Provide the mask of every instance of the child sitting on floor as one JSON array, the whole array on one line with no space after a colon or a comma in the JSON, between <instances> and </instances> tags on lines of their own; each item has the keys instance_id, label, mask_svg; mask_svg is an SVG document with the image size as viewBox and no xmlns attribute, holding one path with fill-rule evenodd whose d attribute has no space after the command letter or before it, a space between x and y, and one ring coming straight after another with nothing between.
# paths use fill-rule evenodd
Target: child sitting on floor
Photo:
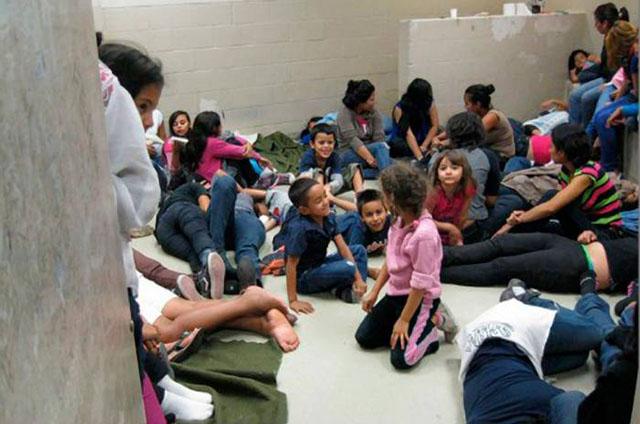
<instances>
[{"instance_id":1,"label":"child sitting on floor","mask_svg":"<svg viewBox=\"0 0 640 424\"><path fill-rule=\"evenodd\" d=\"M361 192L357 195L357 208L358 212L350 212L337 216L338 231L342 234L345 240L348 245L361 245L365 247L369 255L381 254L386 246L388 230L391 224L391 218L384 204L381 191L373 189L368 189Z\"/></svg>"},{"instance_id":2,"label":"child sitting on floor","mask_svg":"<svg viewBox=\"0 0 640 424\"><path fill-rule=\"evenodd\" d=\"M385 201L392 210L396 218L389 231L387 256L373 289L363 300L362 307L368 313L354 336L362 348L371 349L391 345L391 363L397 369L408 369L415 365L426 355L435 352L439 348L438 333L433 318L440 302L441 287L440 278L440 265L442 257L442 247L436 226L429 212L424 207L428 184L417 169L401 164L391 166L381 173L380 179ZM374 306L379 293L388 280L389 284L385 297Z\"/></svg>"},{"instance_id":3,"label":"child sitting on floor","mask_svg":"<svg viewBox=\"0 0 640 424\"><path fill-rule=\"evenodd\" d=\"M329 203L323 185L310 178L299 178L291 187L289 194L290 199L297 211L292 215L293 210L288 213L294 217L288 220L285 244L287 289L290 308L296 312L309 313L314 312L311 303L298 300L297 293L307 294L331 291L339 298L348 303L353 303L366 292L366 284L362 276L367 276L367 255L363 245L347 246L342 236L338 233L335 214L331 213ZM327 256L327 249L331 240L335 243L338 253Z\"/></svg>"},{"instance_id":4,"label":"child sitting on floor","mask_svg":"<svg viewBox=\"0 0 640 424\"><path fill-rule=\"evenodd\" d=\"M343 170L339 155L335 152L336 128L327 124L316 124L311 131L310 149L305 152L301 158L299 169L301 176L312 178L324 185L330 195L335 195L346 191L353 190L357 193L363 189L363 176L359 164L348 164ZM332 196L332 202L344 209L351 210L352 204Z\"/></svg>"},{"instance_id":5,"label":"child sitting on floor","mask_svg":"<svg viewBox=\"0 0 640 424\"><path fill-rule=\"evenodd\" d=\"M431 170L429 177L430 190L427 198L426 207L432 216L440 235L443 245L463 245L462 233L471 202L475 194L475 183L473 179L471 168L465 156L458 150L448 150L439 156Z\"/></svg>"}]
</instances>

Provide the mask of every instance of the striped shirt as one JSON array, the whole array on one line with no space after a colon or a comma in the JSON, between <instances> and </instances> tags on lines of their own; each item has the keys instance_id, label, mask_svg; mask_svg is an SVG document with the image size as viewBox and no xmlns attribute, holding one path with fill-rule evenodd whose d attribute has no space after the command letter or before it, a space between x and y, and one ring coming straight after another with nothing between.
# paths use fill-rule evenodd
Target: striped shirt
<instances>
[{"instance_id":1,"label":"striped shirt","mask_svg":"<svg viewBox=\"0 0 640 424\"><path fill-rule=\"evenodd\" d=\"M569 176L569 172L564 166L558 177L562 188L564 189L574 177L585 175L591 180L591 184L582 194L580 200L580 208L587 216L594 225L618 227L622 226L621 209L621 201L614 185L600 164L596 162L590 161L583 166L575 170L572 176Z\"/></svg>"}]
</instances>

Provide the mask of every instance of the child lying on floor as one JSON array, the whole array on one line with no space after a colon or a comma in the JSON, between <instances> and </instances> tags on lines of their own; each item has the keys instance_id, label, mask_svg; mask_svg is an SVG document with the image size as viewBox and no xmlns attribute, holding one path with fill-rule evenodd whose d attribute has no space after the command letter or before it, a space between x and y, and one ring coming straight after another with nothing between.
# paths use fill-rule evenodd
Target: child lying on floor
<instances>
[{"instance_id":1,"label":"child lying on floor","mask_svg":"<svg viewBox=\"0 0 640 424\"><path fill-rule=\"evenodd\" d=\"M157 328L159 342L168 343L178 340L185 331L191 331L197 328L209 329L228 328L246 330L273 337L283 351L288 352L295 350L299 344L298 338L287 317L288 310L284 302L260 288L255 286L248 287L241 295L230 300L217 300L189 301L178 297L173 293L148 280L139 273L139 294L136 300L140 306L140 314L146 322Z\"/></svg>"},{"instance_id":2,"label":"child lying on floor","mask_svg":"<svg viewBox=\"0 0 640 424\"><path fill-rule=\"evenodd\" d=\"M323 185L310 178L299 178L291 187L289 194L290 199L296 209L291 208L287 214L287 229L284 243L286 257L287 290L290 308L296 312L309 313L314 312L311 303L298 300L297 293L309 294L330 291L345 302L354 303L366 290L366 284L362 276L367 276L367 255L363 245L347 246L342 236L338 233L335 215L331 213L328 199ZM336 245L338 253L327 256L327 247L332 240Z\"/></svg>"}]
</instances>

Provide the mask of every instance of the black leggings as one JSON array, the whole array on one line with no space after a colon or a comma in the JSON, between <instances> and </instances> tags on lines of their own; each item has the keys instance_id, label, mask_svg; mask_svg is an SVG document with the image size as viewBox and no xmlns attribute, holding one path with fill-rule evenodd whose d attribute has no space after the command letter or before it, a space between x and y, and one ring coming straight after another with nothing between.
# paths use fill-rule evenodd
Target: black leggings
<instances>
[{"instance_id":1,"label":"black leggings","mask_svg":"<svg viewBox=\"0 0 640 424\"><path fill-rule=\"evenodd\" d=\"M578 242L554 234L531 233L527 234L506 234L491 240L463 246L445 246L441 274L441 282L471 286L505 285L511 278L522 279L530 287L551 292L577 292L579 288L579 277L589 269L586 258Z\"/></svg>"}]
</instances>

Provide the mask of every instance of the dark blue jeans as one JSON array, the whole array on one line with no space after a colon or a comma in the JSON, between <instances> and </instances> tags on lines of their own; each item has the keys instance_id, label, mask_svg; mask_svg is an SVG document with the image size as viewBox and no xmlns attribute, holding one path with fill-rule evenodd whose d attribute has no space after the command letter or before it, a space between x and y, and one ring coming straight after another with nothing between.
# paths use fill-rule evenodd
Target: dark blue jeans
<instances>
[{"instance_id":1,"label":"dark blue jeans","mask_svg":"<svg viewBox=\"0 0 640 424\"><path fill-rule=\"evenodd\" d=\"M501 185L499 190L497 199L495 204L489 213L489 217L482 221L477 221L477 226L482 233L481 236L475 239L470 239L469 242L481 241L488 239L505 224L507 219L514 210L525 210L531 208L531 204L528 202L514 190ZM464 241L467 242L466 236Z\"/></svg>"},{"instance_id":2,"label":"dark blue jeans","mask_svg":"<svg viewBox=\"0 0 640 424\"><path fill-rule=\"evenodd\" d=\"M531 162L528 158L520 156L515 156L511 158L506 162L503 172L503 175L506 175L510 173L531 168L532 167Z\"/></svg>"},{"instance_id":3,"label":"dark blue jeans","mask_svg":"<svg viewBox=\"0 0 640 424\"><path fill-rule=\"evenodd\" d=\"M361 245L365 246L365 226L358 212L347 212L336 217L338 232L344 237L345 241L348 245Z\"/></svg>"},{"instance_id":4,"label":"dark blue jeans","mask_svg":"<svg viewBox=\"0 0 640 424\"><path fill-rule=\"evenodd\" d=\"M203 213L197 205L187 202L177 202L170 206L159 218L156 225L155 236L164 251L173 256L188 261L192 270L197 272L203 264L200 259L204 251L214 249L214 244L207 227L207 222Z\"/></svg>"},{"instance_id":5,"label":"dark blue jeans","mask_svg":"<svg viewBox=\"0 0 640 424\"><path fill-rule=\"evenodd\" d=\"M619 151L619 146L616 127L607 127L607 121L610 115L619 107L624 106L637 101L636 97L629 94L614 102L609 104L596 113L589 128L591 130L590 134L594 139L596 135L600 138L601 156L600 162L606 172L620 170Z\"/></svg>"},{"instance_id":6,"label":"dark blue jeans","mask_svg":"<svg viewBox=\"0 0 640 424\"><path fill-rule=\"evenodd\" d=\"M342 153L341 157L342 167L352 163L357 163L363 166L363 174L365 179L373 179L377 178L380 172L392 164L392 159L391 161L388 145L384 142L377 142L364 145L374 157L377 163L377 168L370 168L368 165L354 150L350 149Z\"/></svg>"},{"instance_id":7,"label":"dark blue jeans","mask_svg":"<svg viewBox=\"0 0 640 424\"><path fill-rule=\"evenodd\" d=\"M244 257L248 258L254 266L258 279L261 274L259 264L259 251L265 240L266 236L265 227L260 221L254 213L244 210L236 210L234 218L234 238L235 258L237 264Z\"/></svg>"},{"instance_id":8,"label":"dark blue jeans","mask_svg":"<svg viewBox=\"0 0 640 424\"><path fill-rule=\"evenodd\" d=\"M545 375L567 371L582 366L586 361L591 350L600 348L605 336L614 328L615 324L609 313L609 306L601 297L594 293L589 293L582 296L576 304L574 310L563 307L553 301L537 297L526 300L525 303L557 311L546 345L542 365Z\"/></svg>"},{"instance_id":9,"label":"dark blue jeans","mask_svg":"<svg viewBox=\"0 0 640 424\"><path fill-rule=\"evenodd\" d=\"M298 276L297 287L298 292L304 294L310 294L324 292L334 289L342 289L350 287L354 281L356 267L365 282L367 275L367 253L365 248L361 245L351 245L349 247L356 263L348 262L338 253L327 256L324 262L318 267L307 270Z\"/></svg>"}]
</instances>

